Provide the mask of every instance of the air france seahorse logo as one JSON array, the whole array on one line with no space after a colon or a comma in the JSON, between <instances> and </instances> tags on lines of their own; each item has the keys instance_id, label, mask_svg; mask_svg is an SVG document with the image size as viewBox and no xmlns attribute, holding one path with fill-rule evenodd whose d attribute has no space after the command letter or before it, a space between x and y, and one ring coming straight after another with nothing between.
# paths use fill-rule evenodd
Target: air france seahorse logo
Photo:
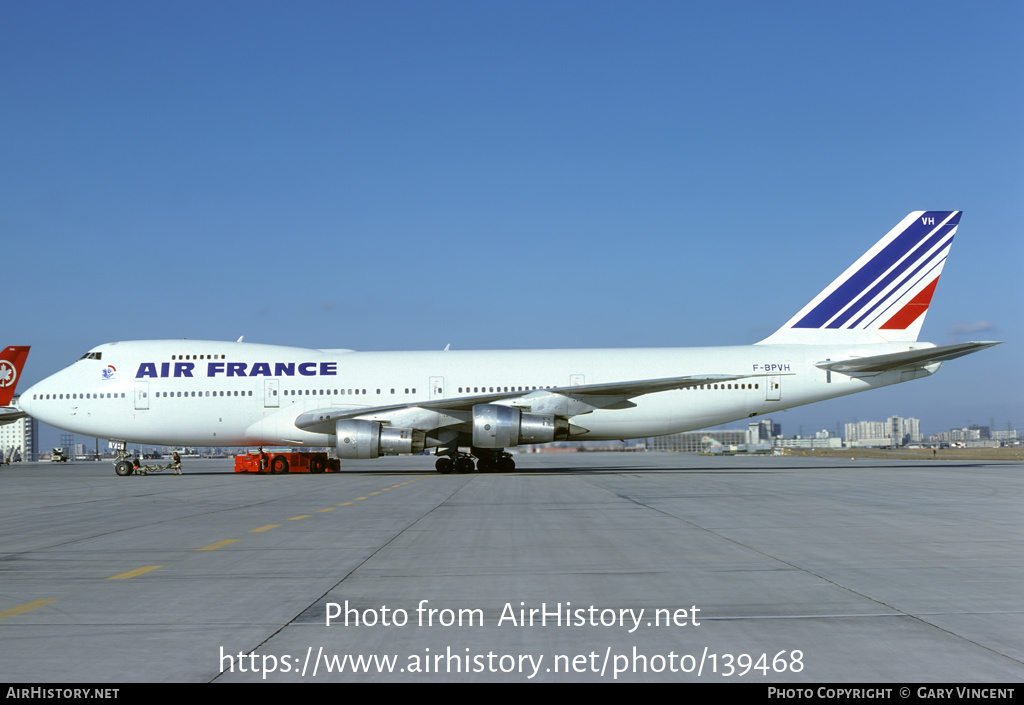
<instances>
[{"instance_id":1,"label":"air france seahorse logo","mask_svg":"<svg viewBox=\"0 0 1024 705\"><path fill-rule=\"evenodd\" d=\"M105 380L113 379L116 373L116 369L113 365L109 365L101 371L102 378Z\"/></svg>"},{"instance_id":2,"label":"air france seahorse logo","mask_svg":"<svg viewBox=\"0 0 1024 705\"><path fill-rule=\"evenodd\" d=\"M0 388L13 387L15 386L17 379L17 370L11 363L3 359L0 363Z\"/></svg>"}]
</instances>

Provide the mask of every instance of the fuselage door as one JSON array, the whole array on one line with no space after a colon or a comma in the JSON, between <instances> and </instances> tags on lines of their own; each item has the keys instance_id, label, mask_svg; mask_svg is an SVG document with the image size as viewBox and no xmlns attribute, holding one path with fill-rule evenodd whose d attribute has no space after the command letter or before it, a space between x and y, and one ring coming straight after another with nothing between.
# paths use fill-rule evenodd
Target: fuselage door
<instances>
[{"instance_id":1,"label":"fuselage door","mask_svg":"<svg viewBox=\"0 0 1024 705\"><path fill-rule=\"evenodd\" d=\"M280 380L276 379L265 379L264 396L264 404L265 408L279 408Z\"/></svg>"},{"instance_id":2,"label":"fuselage door","mask_svg":"<svg viewBox=\"0 0 1024 705\"><path fill-rule=\"evenodd\" d=\"M134 391L135 405L135 409L140 410L149 409L149 385L148 381L136 381Z\"/></svg>"},{"instance_id":3,"label":"fuselage door","mask_svg":"<svg viewBox=\"0 0 1024 705\"><path fill-rule=\"evenodd\" d=\"M781 376L770 376L765 377L766 385L766 401L777 401L781 400Z\"/></svg>"},{"instance_id":4,"label":"fuselage door","mask_svg":"<svg viewBox=\"0 0 1024 705\"><path fill-rule=\"evenodd\" d=\"M429 378L429 395L430 400L437 400L444 399L444 378L441 376L433 376Z\"/></svg>"}]
</instances>

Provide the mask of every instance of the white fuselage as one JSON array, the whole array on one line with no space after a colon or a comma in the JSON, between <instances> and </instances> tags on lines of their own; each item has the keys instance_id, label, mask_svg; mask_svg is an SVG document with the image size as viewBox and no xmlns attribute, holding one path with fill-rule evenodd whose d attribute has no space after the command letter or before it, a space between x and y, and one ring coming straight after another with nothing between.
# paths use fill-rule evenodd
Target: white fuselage
<instances>
[{"instance_id":1,"label":"white fuselage","mask_svg":"<svg viewBox=\"0 0 1024 705\"><path fill-rule=\"evenodd\" d=\"M304 412L330 407L343 411L420 403L492 393L710 374L745 375L742 379L638 396L630 408L600 409L573 417L574 437L598 440L637 438L693 430L925 376L939 367L855 377L816 368L816 362L849 358L849 346L763 345L703 348L388 352L358 352L210 341L168 340L112 343L98 346L76 363L31 387L21 395L20 406L32 416L56 427L85 435L149 444L215 446L331 446L335 437L296 428L295 419ZM905 351L909 344L856 345L857 356Z\"/></svg>"}]
</instances>

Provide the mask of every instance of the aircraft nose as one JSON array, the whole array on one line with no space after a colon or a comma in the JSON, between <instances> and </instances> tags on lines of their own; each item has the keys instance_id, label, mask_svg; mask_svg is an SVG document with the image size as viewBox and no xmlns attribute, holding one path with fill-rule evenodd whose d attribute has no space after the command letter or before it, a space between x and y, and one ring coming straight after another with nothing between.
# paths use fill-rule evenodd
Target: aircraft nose
<instances>
[{"instance_id":1,"label":"aircraft nose","mask_svg":"<svg viewBox=\"0 0 1024 705\"><path fill-rule=\"evenodd\" d=\"M31 416L32 415L32 403L33 395L39 393L36 391L38 385L34 385L20 395L16 403L19 408Z\"/></svg>"}]
</instances>

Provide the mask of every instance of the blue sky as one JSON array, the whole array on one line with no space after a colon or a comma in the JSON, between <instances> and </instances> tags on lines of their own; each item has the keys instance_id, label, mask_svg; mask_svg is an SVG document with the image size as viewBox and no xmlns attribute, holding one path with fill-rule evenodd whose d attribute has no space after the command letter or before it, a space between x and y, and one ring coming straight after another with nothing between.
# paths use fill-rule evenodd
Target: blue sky
<instances>
[{"instance_id":1,"label":"blue sky","mask_svg":"<svg viewBox=\"0 0 1024 705\"><path fill-rule=\"evenodd\" d=\"M969 339L1004 339L1004 346L949 363L931 379L788 412L777 417L787 435L895 414L920 417L925 433L970 423L1024 426L1020 364L1024 193L1023 5L1018 2L336 2L12 2L1 4L0 219L9 301L3 344L32 344L23 385L42 379L106 340L187 337L363 349L687 346L752 343L774 330L912 209L962 209L965 214L921 336L938 344Z\"/></svg>"}]
</instances>

